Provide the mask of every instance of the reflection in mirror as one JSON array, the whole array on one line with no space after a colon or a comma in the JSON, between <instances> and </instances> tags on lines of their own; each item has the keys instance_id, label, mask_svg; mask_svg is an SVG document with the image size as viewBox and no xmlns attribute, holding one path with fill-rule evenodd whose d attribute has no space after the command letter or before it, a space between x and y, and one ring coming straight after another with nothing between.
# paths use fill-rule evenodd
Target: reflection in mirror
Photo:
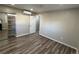
<instances>
[{"instance_id":1,"label":"reflection in mirror","mask_svg":"<svg viewBox=\"0 0 79 59\"><path fill-rule=\"evenodd\" d=\"M0 20L0 25L1 23L1 18Z\"/></svg>"},{"instance_id":2,"label":"reflection in mirror","mask_svg":"<svg viewBox=\"0 0 79 59\"><path fill-rule=\"evenodd\" d=\"M2 31L2 27L1 18L0 21L0 31Z\"/></svg>"}]
</instances>

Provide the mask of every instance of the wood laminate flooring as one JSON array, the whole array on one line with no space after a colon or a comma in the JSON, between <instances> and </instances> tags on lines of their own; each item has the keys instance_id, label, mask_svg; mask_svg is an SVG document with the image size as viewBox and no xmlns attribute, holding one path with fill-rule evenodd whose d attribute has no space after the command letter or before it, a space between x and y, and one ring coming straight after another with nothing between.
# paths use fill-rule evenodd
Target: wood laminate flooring
<instances>
[{"instance_id":1,"label":"wood laminate flooring","mask_svg":"<svg viewBox=\"0 0 79 59\"><path fill-rule=\"evenodd\" d=\"M16 38L10 38L7 40L0 41L0 44L4 44L0 46L0 54L75 54L76 52L76 50L71 48L59 43L49 39L42 36L38 35L38 33L34 33L34 34L29 35Z\"/></svg>"}]
</instances>

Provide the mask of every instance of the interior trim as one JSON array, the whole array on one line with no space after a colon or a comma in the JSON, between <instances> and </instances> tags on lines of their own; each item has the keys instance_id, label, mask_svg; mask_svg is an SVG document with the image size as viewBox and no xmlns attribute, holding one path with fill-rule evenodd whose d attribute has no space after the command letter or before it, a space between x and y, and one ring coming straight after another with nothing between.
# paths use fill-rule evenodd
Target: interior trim
<instances>
[{"instance_id":1,"label":"interior trim","mask_svg":"<svg viewBox=\"0 0 79 59\"><path fill-rule=\"evenodd\" d=\"M74 49L76 50L76 55L77 53L78 55L79 51L76 47L70 45L57 40L53 39L52 38L45 35L39 33L39 35L40 35L47 38L55 41L64 45Z\"/></svg>"},{"instance_id":2,"label":"interior trim","mask_svg":"<svg viewBox=\"0 0 79 59\"><path fill-rule=\"evenodd\" d=\"M21 37L22 36L29 35L29 33L26 34L16 35L16 37Z\"/></svg>"}]
</instances>

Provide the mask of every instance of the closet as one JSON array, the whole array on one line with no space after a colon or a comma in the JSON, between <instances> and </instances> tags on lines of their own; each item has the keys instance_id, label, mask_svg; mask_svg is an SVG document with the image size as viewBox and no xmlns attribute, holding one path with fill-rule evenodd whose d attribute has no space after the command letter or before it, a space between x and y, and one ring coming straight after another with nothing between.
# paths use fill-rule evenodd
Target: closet
<instances>
[{"instance_id":1,"label":"closet","mask_svg":"<svg viewBox=\"0 0 79 59\"><path fill-rule=\"evenodd\" d=\"M10 38L11 37L15 37L16 35L16 30L15 25L16 27L15 19L15 15L13 14L8 14L8 37Z\"/></svg>"}]
</instances>

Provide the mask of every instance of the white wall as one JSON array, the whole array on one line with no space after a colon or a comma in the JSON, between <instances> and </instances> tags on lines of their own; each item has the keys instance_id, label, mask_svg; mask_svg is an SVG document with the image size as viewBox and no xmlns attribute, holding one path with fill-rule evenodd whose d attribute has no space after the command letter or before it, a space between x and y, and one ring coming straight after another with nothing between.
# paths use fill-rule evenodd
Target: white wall
<instances>
[{"instance_id":1,"label":"white wall","mask_svg":"<svg viewBox=\"0 0 79 59\"><path fill-rule=\"evenodd\" d=\"M29 23L30 19L30 16L27 15L23 15L23 10L18 9L5 6L2 6L1 4L0 8L0 12L3 13L1 12L11 13L15 13L16 15L16 36L18 37L19 36L26 35L30 33L30 21ZM7 24L3 24L3 28L5 29L6 27L8 30L8 26L7 28L8 24L6 18L7 20L7 14L5 18L2 14L1 14L0 18L1 17L6 19L3 20L7 22L3 22ZM35 15L34 13L33 15Z\"/></svg>"},{"instance_id":2,"label":"white wall","mask_svg":"<svg viewBox=\"0 0 79 59\"><path fill-rule=\"evenodd\" d=\"M79 49L79 9L70 9L72 10L67 10L59 11L49 12L41 14L40 15L40 34L47 37L51 38L64 43Z\"/></svg>"},{"instance_id":3,"label":"white wall","mask_svg":"<svg viewBox=\"0 0 79 59\"><path fill-rule=\"evenodd\" d=\"M17 13L16 16L16 34L17 38L19 36L21 36L29 34L29 26L30 22L29 24L30 18L30 16L21 14L22 13Z\"/></svg>"}]
</instances>

